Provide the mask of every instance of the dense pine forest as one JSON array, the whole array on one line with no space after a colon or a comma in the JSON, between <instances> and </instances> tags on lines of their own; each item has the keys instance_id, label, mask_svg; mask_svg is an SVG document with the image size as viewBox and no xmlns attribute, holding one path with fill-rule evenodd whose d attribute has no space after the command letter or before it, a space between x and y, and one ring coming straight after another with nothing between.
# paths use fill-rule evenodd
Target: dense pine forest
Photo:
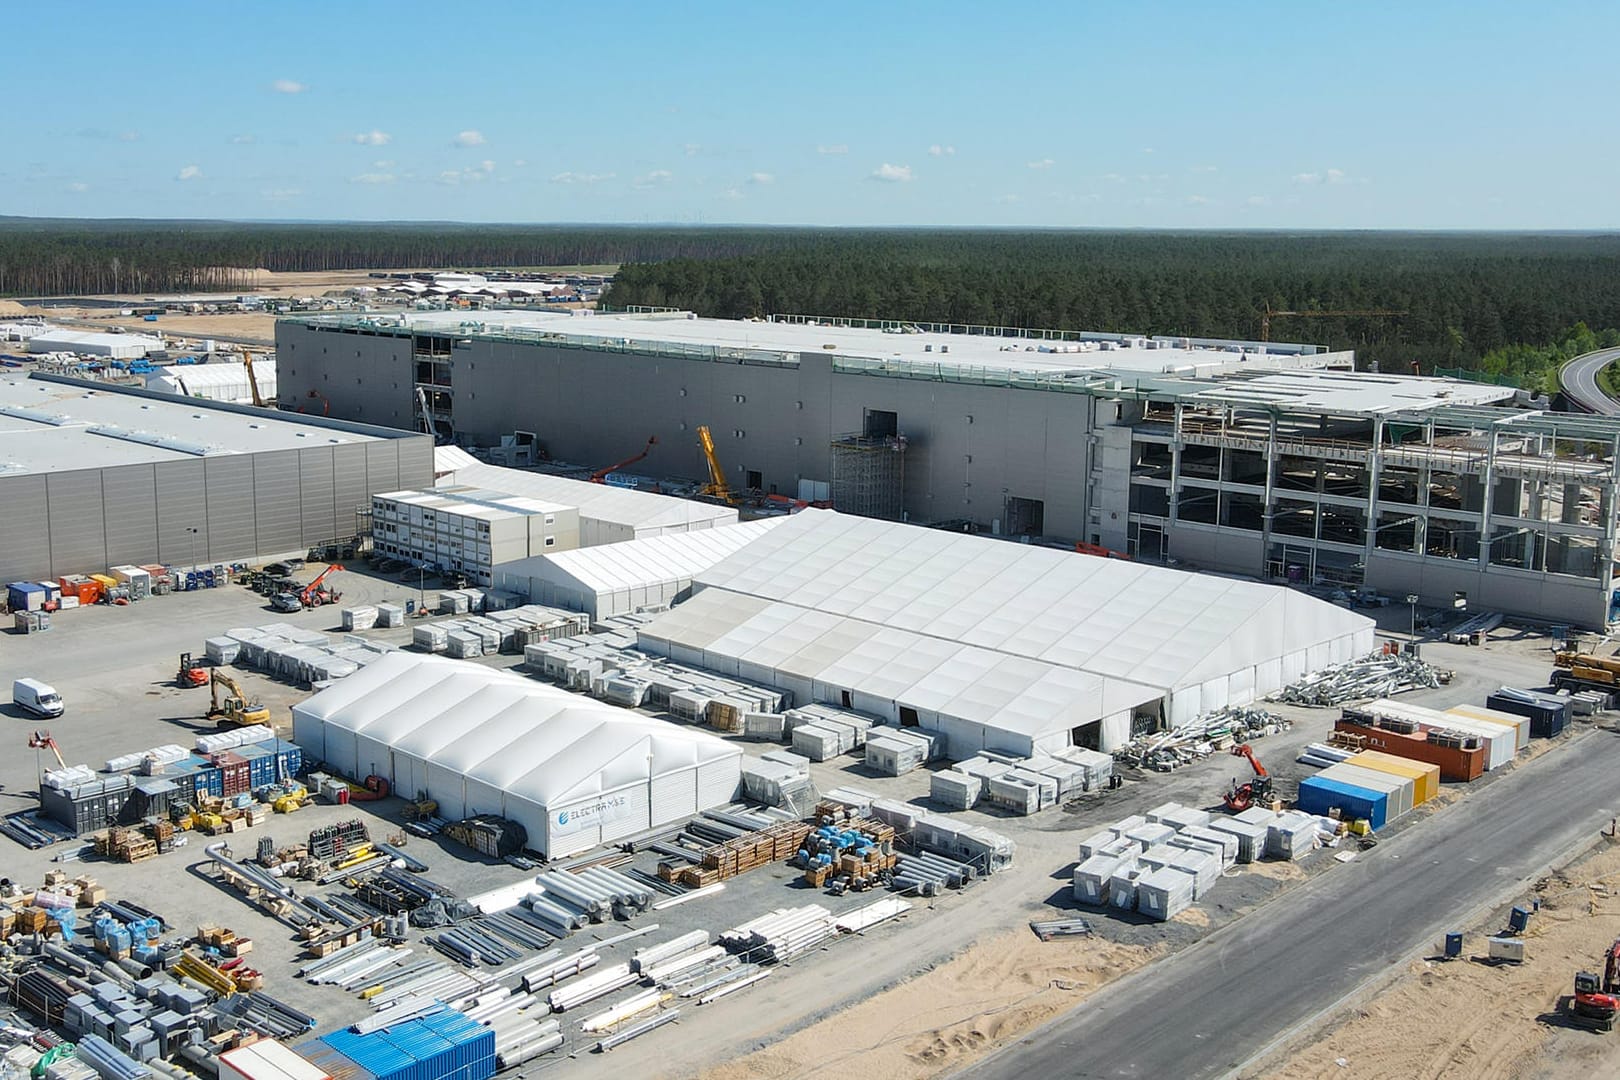
<instances>
[{"instance_id":1,"label":"dense pine forest","mask_svg":"<svg viewBox=\"0 0 1620 1080\"><path fill-rule=\"evenodd\" d=\"M723 317L789 313L1253 339L1264 312L1371 310L1403 312L1394 316L1273 317L1270 337L1350 348L1388 370L1469 368L1536 388L1569 348L1610 338L1584 327L1620 327L1620 235L942 230L851 230L738 227L487 226L448 224L248 224L221 222L60 221L0 218L0 296L250 288L245 269L300 271L434 267L468 268L624 264L604 304L678 307Z\"/></svg>"}]
</instances>

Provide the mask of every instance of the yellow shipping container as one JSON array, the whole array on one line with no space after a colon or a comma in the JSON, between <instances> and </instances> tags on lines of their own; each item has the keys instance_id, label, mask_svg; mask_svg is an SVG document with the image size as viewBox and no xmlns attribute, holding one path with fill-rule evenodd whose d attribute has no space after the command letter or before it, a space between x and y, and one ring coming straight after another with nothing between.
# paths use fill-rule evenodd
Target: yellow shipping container
<instances>
[{"instance_id":1,"label":"yellow shipping container","mask_svg":"<svg viewBox=\"0 0 1620 1080\"><path fill-rule=\"evenodd\" d=\"M1348 763L1371 769L1395 776L1412 779L1414 786L1413 808L1432 799L1438 794L1440 782L1440 770L1438 766L1378 751L1363 751L1349 759Z\"/></svg>"},{"instance_id":2,"label":"yellow shipping container","mask_svg":"<svg viewBox=\"0 0 1620 1080\"><path fill-rule=\"evenodd\" d=\"M1446 713L1478 721L1491 722L1513 727L1516 731L1516 752L1528 748L1530 723L1529 718L1476 705L1464 704L1447 708Z\"/></svg>"}]
</instances>

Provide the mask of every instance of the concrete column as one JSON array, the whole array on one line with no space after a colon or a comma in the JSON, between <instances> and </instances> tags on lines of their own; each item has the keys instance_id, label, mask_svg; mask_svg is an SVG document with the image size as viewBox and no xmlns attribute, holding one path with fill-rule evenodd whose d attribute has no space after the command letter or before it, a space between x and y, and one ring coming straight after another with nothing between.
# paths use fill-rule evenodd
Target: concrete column
<instances>
[{"instance_id":1,"label":"concrete column","mask_svg":"<svg viewBox=\"0 0 1620 1080\"><path fill-rule=\"evenodd\" d=\"M1377 505L1383 458L1383 436L1385 429L1385 420L1380 417L1373 420L1373 447L1368 464L1368 493L1366 507L1366 533L1364 539L1364 561L1371 558L1376 542L1379 515Z\"/></svg>"},{"instance_id":2,"label":"concrete column","mask_svg":"<svg viewBox=\"0 0 1620 1080\"><path fill-rule=\"evenodd\" d=\"M1488 564L1490 552L1489 541L1492 530L1492 511L1490 495L1494 479L1494 465L1497 443L1497 431L1493 428L1489 430L1485 471L1480 483L1482 498L1480 514L1480 541L1479 562L1482 572Z\"/></svg>"},{"instance_id":3,"label":"concrete column","mask_svg":"<svg viewBox=\"0 0 1620 1080\"><path fill-rule=\"evenodd\" d=\"M1179 493L1179 484L1181 471L1182 437L1182 429L1184 406L1178 402L1175 406L1171 450L1172 456L1170 480L1170 496L1168 510L1168 523L1174 525L1178 519Z\"/></svg>"},{"instance_id":4,"label":"concrete column","mask_svg":"<svg viewBox=\"0 0 1620 1080\"><path fill-rule=\"evenodd\" d=\"M1260 571L1263 577L1269 555L1275 505L1275 483L1279 456L1277 446L1278 423L1276 414L1272 413L1269 419L1269 427L1266 454L1266 470L1263 500L1261 557Z\"/></svg>"}]
</instances>

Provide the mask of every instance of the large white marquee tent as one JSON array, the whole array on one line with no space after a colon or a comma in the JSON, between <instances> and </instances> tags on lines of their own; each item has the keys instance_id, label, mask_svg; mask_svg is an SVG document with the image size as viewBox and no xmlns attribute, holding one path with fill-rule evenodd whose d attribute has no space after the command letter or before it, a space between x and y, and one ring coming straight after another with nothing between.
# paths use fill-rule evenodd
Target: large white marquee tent
<instances>
[{"instance_id":1,"label":"large white marquee tent","mask_svg":"<svg viewBox=\"0 0 1620 1080\"><path fill-rule=\"evenodd\" d=\"M514 820L528 831L528 847L551 859L579 852L731 801L740 783L741 750L705 732L638 715L506 672L464 662L395 652L293 707L293 740L337 772L358 779L374 774L387 779L395 792L410 798L424 791L450 820L490 812Z\"/></svg>"},{"instance_id":2,"label":"large white marquee tent","mask_svg":"<svg viewBox=\"0 0 1620 1080\"><path fill-rule=\"evenodd\" d=\"M676 533L537 556L500 565L495 574L494 586L528 596L532 602L586 612L594 622L614 616L677 603L691 590L693 578L787 519L775 517L686 533Z\"/></svg>"},{"instance_id":3,"label":"large white marquee tent","mask_svg":"<svg viewBox=\"0 0 1620 1080\"><path fill-rule=\"evenodd\" d=\"M1012 750L1031 738L1043 746L1073 738L1111 748L1127 737L1132 714L1159 712L1170 725L1231 704L1245 704L1311 670L1366 653L1374 646L1372 620L1290 589L807 509L694 579L696 596L642 630L642 647L837 703L846 692L868 710L902 723L902 711L957 716L960 705L939 706L939 687L962 681L957 698L1011 703L1041 687L1057 687L1055 668L1091 680L1066 687L1052 699L1067 707L1018 708L1019 722L997 737ZM927 664L938 655L930 674L903 687L905 666ZM1020 662L1019 666L988 665L987 655Z\"/></svg>"}]
</instances>

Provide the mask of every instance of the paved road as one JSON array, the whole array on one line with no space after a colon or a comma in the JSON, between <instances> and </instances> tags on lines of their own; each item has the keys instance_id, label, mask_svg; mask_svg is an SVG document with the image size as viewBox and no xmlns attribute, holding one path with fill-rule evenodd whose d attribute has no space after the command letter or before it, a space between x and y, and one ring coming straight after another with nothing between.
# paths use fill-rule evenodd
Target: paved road
<instances>
[{"instance_id":1,"label":"paved road","mask_svg":"<svg viewBox=\"0 0 1620 1080\"><path fill-rule=\"evenodd\" d=\"M1029 1076L1218 1078L1238 1068L1286 1031L1333 1005L1394 964L1402 963L1486 904L1499 902L1521 883L1595 833L1620 811L1620 792L1612 781L1620 762L1620 737L1601 731L1584 737L1580 748L1564 748L1526 763L1480 792L1237 921L1187 950L1132 976L1067 1015L961 1074L976 1080L1026 1080Z\"/></svg>"},{"instance_id":2,"label":"paved road","mask_svg":"<svg viewBox=\"0 0 1620 1080\"><path fill-rule=\"evenodd\" d=\"M1560 385L1566 397L1578 408L1588 412L1606 415L1620 415L1620 403L1603 392L1596 382L1596 375L1605 368L1620 359L1620 348L1610 348L1587 353L1570 361L1562 367L1559 373Z\"/></svg>"}]
</instances>

